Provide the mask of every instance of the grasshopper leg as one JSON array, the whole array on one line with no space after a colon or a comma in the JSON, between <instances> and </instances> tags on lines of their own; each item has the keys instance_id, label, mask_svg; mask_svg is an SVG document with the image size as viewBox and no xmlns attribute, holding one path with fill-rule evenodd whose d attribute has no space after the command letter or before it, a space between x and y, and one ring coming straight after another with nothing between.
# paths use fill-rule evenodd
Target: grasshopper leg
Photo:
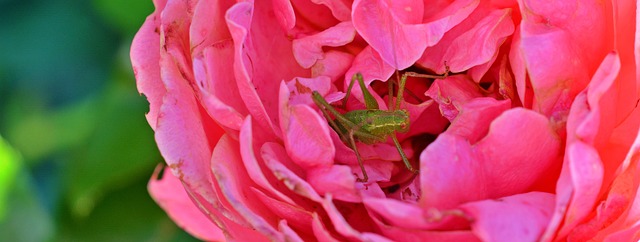
<instances>
[{"instance_id":1,"label":"grasshopper leg","mask_svg":"<svg viewBox=\"0 0 640 242\"><path fill-rule=\"evenodd\" d=\"M351 129L349 132L349 143L351 147L354 151L356 155L357 159L363 175L363 178L357 178L358 183L359 182L363 182L363 183L368 181L368 176L364 166L362 158L356 146L354 136L354 129Z\"/></svg>"},{"instance_id":2,"label":"grasshopper leg","mask_svg":"<svg viewBox=\"0 0 640 242\"><path fill-rule=\"evenodd\" d=\"M396 133L392 134L391 133L391 137L397 149L397 150L400 154L404 164L405 164L406 168L413 173L419 173L419 171L412 166L408 160L395 134Z\"/></svg>"}]
</instances>

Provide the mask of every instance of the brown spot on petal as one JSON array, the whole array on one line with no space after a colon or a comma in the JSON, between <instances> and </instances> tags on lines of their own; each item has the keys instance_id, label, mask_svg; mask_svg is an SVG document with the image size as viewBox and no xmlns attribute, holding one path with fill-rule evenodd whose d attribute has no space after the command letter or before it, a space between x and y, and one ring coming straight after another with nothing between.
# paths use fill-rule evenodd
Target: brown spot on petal
<instances>
[{"instance_id":1,"label":"brown spot on petal","mask_svg":"<svg viewBox=\"0 0 640 242\"><path fill-rule=\"evenodd\" d=\"M311 89L304 85L300 83L298 79L296 79L295 84L296 90L297 88L298 93L302 94L305 93L311 93L312 91Z\"/></svg>"}]
</instances>

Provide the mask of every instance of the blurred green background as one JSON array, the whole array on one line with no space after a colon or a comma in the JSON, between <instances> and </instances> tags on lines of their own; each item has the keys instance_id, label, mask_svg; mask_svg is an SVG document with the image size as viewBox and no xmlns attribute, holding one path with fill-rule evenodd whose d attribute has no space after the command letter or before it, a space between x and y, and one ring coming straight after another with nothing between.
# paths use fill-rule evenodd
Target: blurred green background
<instances>
[{"instance_id":1,"label":"blurred green background","mask_svg":"<svg viewBox=\"0 0 640 242\"><path fill-rule=\"evenodd\" d=\"M129 49L132 38L148 14L154 10L151 0L0 0L0 241L190 241L194 239L179 229L175 225L147 194L146 185L156 165L162 161L153 140L153 133L143 116L149 109L146 99L138 94L130 65Z\"/></svg>"}]
</instances>

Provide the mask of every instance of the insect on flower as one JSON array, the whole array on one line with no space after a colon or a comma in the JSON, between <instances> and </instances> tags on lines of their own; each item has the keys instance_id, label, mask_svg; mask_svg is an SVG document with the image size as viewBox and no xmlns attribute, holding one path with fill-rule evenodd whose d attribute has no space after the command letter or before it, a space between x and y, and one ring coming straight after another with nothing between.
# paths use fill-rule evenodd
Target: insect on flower
<instances>
[{"instance_id":1,"label":"insect on flower","mask_svg":"<svg viewBox=\"0 0 640 242\"><path fill-rule=\"evenodd\" d=\"M395 105L391 96L393 91L393 81L388 79L390 96L388 106L390 110L383 110L379 109L378 103L367 89L361 74L357 73L352 77L343 100L343 107L346 107L347 101L350 95L355 82L357 81L363 94L366 109L349 111L343 114L339 112L330 104L316 91L312 91L312 99L327 119L330 125L338 134L343 142L349 145L354 151L363 174L363 178L356 178L360 182L368 182L368 176L363 164L363 160L356 146L356 140L369 145L384 142L390 137L401 157L404 164L408 170L414 173L418 173L418 169L414 168L407 158L396 136L396 132L405 132L409 130L410 123L409 114L407 110L401 108L406 81L409 76L423 78L435 78L442 79L447 77L449 73L448 67L446 71L443 75L431 75L412 72L405 72L399 80L399 84ZM397 69L396 77L400 76ZM334 120L331 115L336 118Z\"/></svg>"}]
</instances>

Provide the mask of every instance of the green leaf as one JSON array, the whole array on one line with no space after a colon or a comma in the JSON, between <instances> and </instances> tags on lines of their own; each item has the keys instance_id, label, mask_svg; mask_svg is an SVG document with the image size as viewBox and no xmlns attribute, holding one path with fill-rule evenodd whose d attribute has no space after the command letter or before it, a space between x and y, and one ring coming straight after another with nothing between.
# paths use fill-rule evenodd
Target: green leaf
<instances>
[{"instance_id":1,"label":"green leaf","mask_svg":"<svg viewBox=\"0 0 640 242\"><path fill-rule=\"evenodd\" d=\"M3 221L6 215L7 209L7 204L10 190L14 185L16 178L20 162L20 158L17 152L12 149L9 144L5 142L1 135L0 137L0 221Z\"/></svg>"},{"instance_id":2,"label":"green leaf","mask_svg":"<svg viewBox=\"0 0 640 242\"><path fill-rule=\"evenodd\" d=\"M86 142L87 139L96 126L97 104L95 99L90 99L56 110L50 110L34 109L26 113L15 114L17 119L12 122L8 131L8 136L16 148L21 151L27 161L33 162L29 164L33 166L35 161L41 161L44 157L51 156L53 153L62 151Z\"/></svg>"},{"instance_id":3,"label":"green leaf","mask_svg":"<svg viewBox=\"0 0 640 242\"><path fill-rule=\"evenodd\" d=\"M29 172L22 163L19 155L10 149L7 144L1 141L0 148L0 179L4 180L0 184L4 198L0 198L1 203L0 207L6 208L4 218L0 220L0 232L3 240L10 241L46 241L52 237L54 230L53 222L49 214L41 202ZM10 182L5 183L6 179Z\"/></svg>"},{"instance_id":4,"label":"green leaf","mask_svg":"<svg viewBox=\"0 0 640 242\"><path fill-rule=\"evenodd\" d=\"M99 14L110 24L116 28L121 33L130 36L137 32L147 16L153 12L153 8L152 1L148 0L94 0L94 5Z\"/></svg>"},{"instance_id":5,"label":"green leaf","mask_svg":"<svg viewBox=\"0 0 640 242\"><path fill-rule=\"evenodd\" d=\"M63 218L59 234L56 240L61 241L91 241L95 242L106 241L152 241L156 242L171 241L197 241L178 228L164 213L149 196L146 187L147 179L138 179L128 186L113 191L105 196L96 206L89 216L81 218L73 218L69 217Z\"/></svg>"},{"instance_id":6,"label":"green leaf","mask_svg":"<svg viewBox=\"0 0 640 242\"><path fill-rule=\"evenodd\" d=\"M78 148L72 160L67 163L68 167L67 182L69 189L69 198L73 215L80 217L87 216L106 192L126 185L136 178L141 176L148 177L157 163L162 161L156 147L153 137L153 133L144 116L148 109L146 100L135 91L135 83L131 76L124 76L130 80L126 82L112 81L110 86L95 107L99 111L96 118L98 122L94 133L89 137L90 142Z\"/></svg>"}]
</instances>

